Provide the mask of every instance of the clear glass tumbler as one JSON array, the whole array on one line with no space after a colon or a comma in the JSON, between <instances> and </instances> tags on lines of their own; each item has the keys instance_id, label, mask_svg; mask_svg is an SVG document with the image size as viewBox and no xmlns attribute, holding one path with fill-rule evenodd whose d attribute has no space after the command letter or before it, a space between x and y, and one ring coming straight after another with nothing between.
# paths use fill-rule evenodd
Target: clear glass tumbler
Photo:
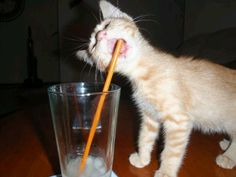
<instances>
[{"instance_id":1,"label":"clear glass tumbler","mask_svg":"<svg viewBox=\"0 0 236 177\"><path fill-rule=\"evenodd\" d=\"M111 176L114 153L115 138L120 92L120 87L112 83L108 92L102 92L103 84L101 83L91 83L81 82L79 83L70 83L54 85L48 88L48 92L53 123L57 144L58 153L59 155L61 172L63 177L109 177ZM84 151L95 112L100 98L105 93L105 101L102 110L100 120L97 126L96 131L84 171L80 173L80 162Z\"/></svg>"}]
</instances>

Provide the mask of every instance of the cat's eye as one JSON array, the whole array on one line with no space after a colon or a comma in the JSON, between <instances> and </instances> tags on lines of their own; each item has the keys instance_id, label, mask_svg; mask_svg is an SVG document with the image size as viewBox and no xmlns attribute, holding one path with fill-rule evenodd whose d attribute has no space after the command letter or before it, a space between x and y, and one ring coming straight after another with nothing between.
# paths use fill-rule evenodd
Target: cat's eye
<instances>
[{"instance_id":1,"label":"cat's eye","mask_svg":"<svg viewBox=\"0 0 236 177\"><path fill-rule=\"evenodd\" d=\"M105 29L110 25L110 22L108 23L104 26L104 30Z\"/></svg>"}]
</instances>

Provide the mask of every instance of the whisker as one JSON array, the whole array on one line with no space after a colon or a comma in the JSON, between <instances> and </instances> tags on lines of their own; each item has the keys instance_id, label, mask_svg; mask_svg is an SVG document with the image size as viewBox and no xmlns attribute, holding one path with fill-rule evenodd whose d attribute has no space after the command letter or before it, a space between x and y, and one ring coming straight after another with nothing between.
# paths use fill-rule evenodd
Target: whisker
<instances>
[{"instance_id":1,"label":"whisker","mask_svg":"<svg viewBox=\"0 0 236 177\"><path fill-rule=\"evenodd\" d=\"M99 69L100 78L101 82L104 82L104 79L103 74Z\"/></svg>"},{"instance_id":2,"label":"whisker","mask_svg":"<svg viewBox=\"0 0 236 177\"><path fill-rule=\"evenodd\" d=\"M72 51L76 50L80 50L86 48L87 49L89 44L88 43L84 43L84 44L73 46L75 47L71 48Z\"/></svg>"},{"instance_id":3,"label":"whisker","mask_svg":"<svg viewBox=\"0 0 236 177\"><path fill-rule=\"evenodd\" d=\"M99 20L96 15L95 15L93 11L90 11L90 13L95 19L97 23L98 23L102 22L100 21Z\"/></svg>"},{"instance_id":4,"label":"whisker","mask_svg":"<svg viewBox=\"0 0 236 177\"><path fill-rule=\"evenodd\" d=\"M161 23L156 20L150 19L140 19L133 22L137 23L135 24L142 22L151 22L159 24Z\"/></svg>"},{"instance_id":5,"label":"whisker","mask_svg":"<svg viewBox=\"0 0 236 177\"><path fill-rule=\"evenodd\" d=\"M82 46L78 46L71 48L72 47L68 48L67 49L66 51L65 47L63 50L65 51L62 53L66 54L67 57L72 57L76 56L76 53L80 50L85 50L86 45Z\"/></svg>"},{"instance_id":6,"label":"whisker","mask_svg":"<svg viewBox=\"0 0 236 177\"><path fill-rule=\"evenodd\" d=\"M70 52L73 56L77 51L81 50L84 50L88 48L85 48L89 46L85 44L83 45L78 46L71 48L70 47Z\"/></svg>"},{"instance_id":7,"label":"whisker","mask_svg":"<svg viewBox=\"0 0 236 177\"><path fill-rule=\"evenodd\" d=\"M161 23L157 20L157 16L152 14L143 14L145 15L140 15L134 18L133 19L133 20L136 24L142 22L151 22L160 24Z\"/></svg>"},{"instance_id":8,"label":"whisker","mask_svg":"<svg viewBox=\"0 0 236 177\"><path fill-rule=\"evenodd\" d=\"M88 73L89 76L91 73L92 67L91 65Z\"/></svg>"},{"instance_id":9,"label":"whisker","mask_svg":"<svg viewBox=\"0 0 236 177\"><path fill-rule=\"evenodd\" d=\"M152 34L149 30L145 28L139 27L139 30L144 37L148 43L151 43L150 39L151 39L153 35Z\"/></svg>"},{"instance_id":10,"label":"whisker","mask_svg":"<svg viewBox=\"0 0 236 177\"><path fill-rule=\"evenodd\" d=\"M136 17L133 18L134 21L138 19L141 19L147 17L157 17L153 14L144 14L140 15Z\"/></svg>"},{"instance_id":11,"label":"whisker","mask_svg":"<svg viewBox=\"0 0 236 177\"><path fill-rule=\"evenodd\" d=\"M81 48L90 46L89 45L89 43L85 43L83 44L82 44L78 46L75 47L77 48Z\"/></svg>"},{"instance_id":12,"label":"whisker","mask_svg":"<svg viewBox=\"0 0 236 177\"><path fill-rule=\"evenodd\" d=\"M83 67L80 72L80 80L84 79L82 77L82 73L83 73L85 69L88 64L88 63L85 62L84 66Z\"/></svg>"},{"instance_id":13,"label":"whisker","mask_svg":"<svg viewBox=\"0 0 236 177\"><path fill-rule=\"evenodd\" d=\"M73 55L79 50L87 49L89 45L90 41L86 39L72 37L68 37L64 36L64 40L65 39L69 42L62 44L65 46L63 47L65 51L64 52L71 54L68 56L72 56ZM66 49L68 50L65 50Z\"/></svg>"},{"instance_id":14,"label":"whisker","mask_svg":"<svg viewBox=\"0 0 236 177\"><path fill-rule=\"evenodd\" d=\"M95 71L95 76L94 80L95 78L95 83L98 83L98 75L97 77L98 73L98 68L96 66Z\"/></svg>"},{"instance_id":15,"label":"whisker","mask_svg":"<svg viewBox=\"0 0 236 177\"><path fill-rule=\"evenodd\" d=\"M89 39L76 36L72 35L68 36L63 36L64 39L72 40L76 40L80 42L88 42L89 40Z\"/></svg>"},{"instance_id":16,"label":"whisker","mask_svg":"<svg viewBox=\"0 0 236 177\"><path fill-rule=\"evenodd\" d=\"M80 41L82 40L72 38L68 38L64 37L63 39L69 41L67 42L80 43L89 43L89 40L85 41Z\"/></svg>"},{"instance_id":17,"label":"whisker","mask_svg":"<svg viewBox=\"0 0 236 177\"><path fill-rule=\"evenodd\" d=\"M139 26L139 30L143 31L144 32L149 34L150 35L151 35L150 31L144 28L140 27Z\"/></svg>"}]
</instances>

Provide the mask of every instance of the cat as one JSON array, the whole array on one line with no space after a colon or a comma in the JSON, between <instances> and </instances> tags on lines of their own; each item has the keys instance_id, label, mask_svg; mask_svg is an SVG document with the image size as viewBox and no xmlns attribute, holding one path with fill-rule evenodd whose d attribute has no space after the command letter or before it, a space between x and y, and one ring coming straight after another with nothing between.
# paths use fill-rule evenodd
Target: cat
<instances>
[{"instance_id":1,"label":"cat","mask_svg":"<svg viewBox=\"0 0 236 177\"><path fill-rule=\"evenodd\" d=\"M140 111L142 119L138 142L138 151L130 155L129 160L132 165L138 168L142 168L150 163L152 149L157 138L161 126L163 126L165 142L165 147L161 154L161 164L159 169L155 172L154 177L176 177L183 160L189 139L190 134L193 128L200 129L205 132L227 132L231 139L229 140L224 139L220 142L220 146L225 152L216 158L216 163L221 167L231 169L236 166L236 71L224 67L205 60L193 60L189 57L181 57L177 58L170 54L165 53L151 46L147 40L141 34L132 17L122 11L105 0L101 0L99 4L104 20L95 27L94 31L91 35L90 42L87 50L82 50L77 52L78 57L90 64L95 64L98 69L105 71L109 65L113 50L117 39L123 39L124 43L115 71L127 77L131 81L133 92L133 97Z\"/></svg>"}]
</instances>

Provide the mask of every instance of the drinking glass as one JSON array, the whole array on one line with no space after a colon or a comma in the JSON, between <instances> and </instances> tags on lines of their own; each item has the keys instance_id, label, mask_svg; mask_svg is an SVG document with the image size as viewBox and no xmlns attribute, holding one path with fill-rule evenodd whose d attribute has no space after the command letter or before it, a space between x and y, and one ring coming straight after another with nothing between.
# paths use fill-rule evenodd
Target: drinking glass
<instances>
[{"instance_id":1,"label":"drinking glass","mask_svg":"<svg viewBox=\"0 0 236 177\"><path fill-rule=\"evenodd\" d=\"M108 92L102 92L103 83L92 83L80 82L78 83L69 83L54 85L48 88L48 92L51 111L59 158L62 177L110 177L112 172L112 167L113 161L117 119L120 94L120 87L112 83ZM82 156L84 152L89 133L97 107L99 100L103 94L105 98L104 104L101 113L100 118L91 147L90 151L84 170L80 172L80 164Z\"/></svg>"}]
</instances>

